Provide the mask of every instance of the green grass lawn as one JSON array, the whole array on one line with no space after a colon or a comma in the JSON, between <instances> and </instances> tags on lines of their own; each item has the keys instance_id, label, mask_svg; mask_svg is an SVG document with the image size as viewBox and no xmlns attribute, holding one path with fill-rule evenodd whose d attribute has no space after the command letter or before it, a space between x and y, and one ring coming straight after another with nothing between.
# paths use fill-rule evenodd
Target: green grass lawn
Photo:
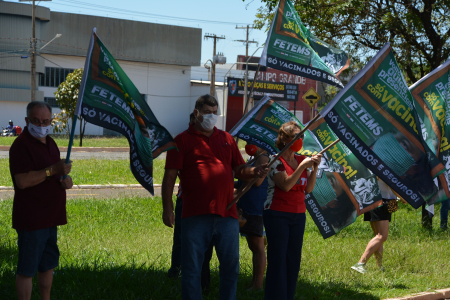
<instances>
[{"instance_id":1,"label":"green grass lawn","mask_svg":"<svg viewBox=\"0 0 450 300\"><path fill-rule=\"evenodd\" d=\"M83 147L130 147L127 140L124 136L118 137L97 137L85 136L83 139ZM52 137L55 141L59 147L67 147L69 143L69 139L67 136L57 135L52 135ZM0 146L11 146L16 137L4 137L0 139ZM238 145L240 150L245 148L246 142L242 140L239 140ZM75 136L73 146L78 148L79 144L79 137Z\"/></svg>"},{"instance_id":2,"label":"green grass lawn","mask_svg":"<svg viewBox=\"0 0 450 300\"><path fill-rule=\"evenodd\" d=\"M138 183L130 170L128 160L119 160L79 159L77 160L73 160L72 166L72 170L70 174L75 184L79 185L90 184L136 184ZM9 170L9 159L0 159L0 186L12 186L11 176ZM164 173L165 160L159 159L155 159L153 168L154 176L154 183L162 183L162 180Z\"/></svg>"},{"instance_id":3,"label":"green grass lawn","mask_svg":"<svg viewBox=\"0 0 450 300\"><path fill-rule=\"evenodd\" d=\"M116 137L99 137L97 136L93 137L89 136L85 136L83 139L83 147L129 147L128 141L124 136ZM69 143L69 137L64 135L51 135L59 147L67 147ZM0 146L11 146L16 137L2 137L0 140ZM78 136L75 136L73 144L74 147L78 147L80 141Z\"/></svg>"},{"instance_id":4,"label":"green grass lawn","mask_svg":"<svg viewBox=\"0 0 450 300\"><path fill-rule=\"evenodd\" d=\"M52 293L52 299L181 299L180 280L167 278L166 273L170 265L172 230L163 225L161 219L161 198L135 198L134 199L92 200L70 200L67 205L68 215L68 225L59 227L60 265L55 271ZM357 222L334 237L324 240L308 215L301 268L295 299L381 299L450 287L449 232L442 232L437 228L438 218L434 220L434 229L430 232L422 229L420 223L420 212L402 204L391 223L390 235L384 247L384 264L386 272L377 270L373 257L368 263L369 273L362 275L351 270L350 266L358 260L372 236L369 224L360 217ZM10 228L11 220L12 200L0 202L0 293L2 299L15 299L14 277L17 260L16 233ZM246 287L251 283L251 254L244 239L240 241L240 274L237 299L263 299L263 292L247 292ZM219 299L219 279L218 262L214 254L212 262L211 293L204 299ZM39 299L37 286L35 282L32 299Z\"/></svg>"}]
</instances>

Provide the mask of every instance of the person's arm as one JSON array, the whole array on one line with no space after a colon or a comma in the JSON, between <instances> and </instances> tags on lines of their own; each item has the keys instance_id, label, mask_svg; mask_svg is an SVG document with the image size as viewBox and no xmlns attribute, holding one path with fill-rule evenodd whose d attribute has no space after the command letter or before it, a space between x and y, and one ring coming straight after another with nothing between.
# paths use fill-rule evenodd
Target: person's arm
<instances>
[{"instance_id":1,"label":"person's arm","mask_svg":"<svg viewBox=\"0 0 450 300\"><path fill-rule=\"evenodd\" d=\"M307 184L305 188L305 193L311 193L313 190L315 185L318 168L321 161L322 155L319 154L312 157L312 159L314 163L313 168L311 172L308 171L308 177ZM325 176L325 174L322 175Z\"/></svg>"},{"instance_id":2,"label":"person's arm","mask_svg":"<svg viewBox=\"0 0 450 300\"><path fill-rule=\"evenodd\" d=\"M19 189L23 189L35 186L43 182L47 179L47 174L46 169L36 171L32 171L25 173L14 174L14 177L16 184ZM59 162L47 168L50 172L50 176L59 175L63 176L69 174L71 169L71 163L65 165L65 160L60 160Z\"/></svg>"},{"instance_id":3,"label":"person's arm","mask_svg":"<svg viewBox=\"0 0 450 300\"><path fill-rule=\"evenodd\" d=\"M320 163L320 156L316 155L311 157L307 157L302 161L294 172L289 176L287 175L286 171L276 173L273 177L274 182L280 189L286 192L290 191L299 179L304 171L308 168L313 167L315 163ZM314 181L315 183L315 176Z\"/></svg>"},{"instance_id":4,"label":"person's arm","mask_svg":"<svg viewBox=\"0 0 450 300\"><path fill-rule=\"evenodd\" d=\"M265 156L266 155L262 155L255 161L255 165L267 165L269 161L269 157ZM264 180L266 176L262 177L261 177L255 182L254 186L257 187L261 185ZM250 178L251 179L242 180L248 182L249 182L254 178Z\"/></svg>"},{"instance_id":5,"label":"person's arm","mask_svg":"<svg viewBox=\"0 0 450 300\"><path fill-rule=\"evenodd\" d=\"M63 179L63 178L60 179L60 183L62 188L68 190L66 189L71 189L73 186L73 182L72 178L68 175L67 174L66 178Z\"/></svg>"},{"instance_id":6,"label":"person's arm","mask_svg":"<svg viewBox=\"0 0 450 300\"><path fill-rule=\"evenodd\" d=\"M267 162L266 164L258 165L257 167L253 167L249 165L245 164L244 164L234 167L233 172L234 170L235 177L241 180L246 181L250 180L258 176L263 179L267 174L268 173Z\"/></svg>"},{"instance_id":7,"label":"person's arm","mask_svg":"<svg viewBox=\"0 0 450 300\"><path fill-rule=\"evenodd\" d=\"M165 169L162 185L161 191L162 195L163 213L162 217L165 225L172 228L175 222L174 207L172 198L174 187L178 173L178 169Z\"/></svg>"}]
</instances>

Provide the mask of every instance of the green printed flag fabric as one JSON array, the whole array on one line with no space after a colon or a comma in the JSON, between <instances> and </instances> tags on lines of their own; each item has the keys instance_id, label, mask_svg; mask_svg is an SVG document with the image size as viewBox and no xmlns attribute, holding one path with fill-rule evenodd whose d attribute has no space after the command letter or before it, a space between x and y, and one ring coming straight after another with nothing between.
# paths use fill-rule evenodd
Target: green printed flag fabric
<instances>
[{"instance_id":1,"label":"green printed flag fabric","mask_svg":"<svg viewBox=\"0 0 450 300\"><path fill-rule=\"evenodd\" d=\"M423 139L417 119L412 97L388 43L378 53L320 113L329 126L356 157L377 176L415 208L419 207L426 201L432 201L438 191L433 179L445 171L445 167L439 160Z\"/></svg>"},{"instance_id":2,"label":"green printed flag fabric","mask_svg":"<svg viewBox=\"0 0 450 300\"><path fill-rule=\"evenodd\" d=\"M365 166L360 161L349 149L345 144L339 142L328 150L325 154L328 163L328 167L321 164L317 173L316 183L313 192L306 195L305 200L306 206L317 227L325 239L334 235L344 228L355 222L358 216L375 208L382 205L382 199L376 176ZM326 147L339 138L331 129L322 117L309 127L310 132L314 135L322 148ZM343 167L345 172L335 172L338 166Z\"/></svg>"},{"instance_id":3,"label":"green printed flag fabric","mask_svg":"<svg viewBox=\"0 0 450 300\"><path fill-rule=\"evenodd\" d=\"M354 222L359 215L381 205L381 196L376 177L356 158L342 142L340 142L328 150L319 167L316 184L313 192L306 195L306 206L316 225L324 238L330 237ZM266 96L252 108L230 132L230 134L266 150L270 154L274 155L279 152L275 145L279 127L289 121L296 121L302 128L304 127L295 116L280 105ZM306 131L303 142L303 147L298 154L309 156L316 154L336 140L337 137L322 118L311 125L310 130Z\"/></svg>"},{"instance_id":4,"label":"green printed flag fabric","mask_svg":"<svg viewBox=\"0 0 450 300\"><path fill-rule=\"evenodd\" d=\"M274 155L279 152L275 145L279 127L283 124L290 121L295 121L303 128L303 124L290 112L266 95L231 129L230 134L257 146L267 151L268 154ZM304 155L314 155L321 151L322 149L309 132L306 132L303 142Z\"/></svg>"},{"instance_id":5,"label":"green printed flag fabric","mask_svg":"<svg viewBox=\"0 0 450 300\"><path fill-rule=\"evenodd\" d=\"M293 74L334 85L340 87L344 87L337 77L343 70L349 67L350 62L346 53L316 38L303 24L293 4L290 0L280 0L276 10L260 61L260 65L284 71Z\"/></svg>"},{"instance_id":6,"label":"green printed flag fabric","mask_svg":"<svg viewBox=\"0 0 450 300\"><path fill-rule=\"evenodd\" d=\"M450 107L450 59L442 65L420 80L410 87L419 121L423 138L428 146L436 155L441 163L445 165L446 171L440 175L436 182L440 188L438 194L426 203L430 205L446 200L450 197Z\"/></svg>"},{"instance_id":7,"label":"green printed flag fabric","mask_svg":"<svg viewBox=\"0 0 450 300\"><path fill-rule=\"evenodd\" d=\"M98 37L94 28L91 38L86 60L75 114L82 115L85 120L91 123L123 134L128 140L130 147L130 168L139 183L153 195L153 159L163 152L176 147L174 140L170 134L158 121L148 105L134 85L111 54Z\"/></svg>"}]
</instances>

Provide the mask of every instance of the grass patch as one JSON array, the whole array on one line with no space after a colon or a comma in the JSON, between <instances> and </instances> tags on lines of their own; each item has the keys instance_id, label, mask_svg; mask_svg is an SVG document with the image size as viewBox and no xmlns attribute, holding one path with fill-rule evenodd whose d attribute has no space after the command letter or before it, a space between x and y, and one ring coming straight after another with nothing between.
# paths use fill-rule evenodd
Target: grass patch
<instances>
[{"instance_id":1,"label":"grass patch","mask_svg":"<svg viewBox=\"0 0 450 300\"><path fill-rule=\"evenodd\" d=\"M79 185L90 184L136 184L138 183L134 176L131 172L129 166L129 160L114 160L92 159L80 159L78 160L73 160L72 169L70 174L75 184ZM12 186L12 182L9 169L9 159L0 159L0 186ZM154 183L162 183L162 180L164 173L165 160L155 158L153 170L154 174Z\"/></svg>"},{"instance_id":2,"label":"grass patch","mask_svg":"<svg viewBox=\"0 0 450 300\"><path fill-rule=\"evenodd\" d=\"M84 136L83 139L83 147L129 147L128 141L124 136L116 137L110 137L88 136ZM69 137L64 135L50 135L55 141L58 147L67 147L69 143ZM0 139L0 146L11 146L16 137L4 137ZM73 147L79 147L79 137L75 136L73 143Z\"/></svg>"},{"instance_id":3,"label":"grass patch","mask_svg":"<svg viewBox=\"0 0 450 300\"><path fill-rule=\"evenodd\" d=\"M124 136L116 137L110 137L88 136L83 137L83 147L129 147L128 141ZM51 136L59 147L67 147L69 143L69 137L64 135L51 135ZM0 146L11 146L16 137L4 137L0 139ZM238 143L239 149L244 149L247 141L240 139ZM75 147L79 147L79 137L75 136L73 146Z\"/></svg>"},{"instance_id":4,"label":"grass patch","mask_svg":"<svg viewBox=\"0 0 450 300\"><path fill-rule=\"evenodd\" d=\"M166 273L170 265L172 230L163 225L161 219L161 198L135 198L131 199L91 200L72 200L68 202L68 225L59 227L60 265L55 271L52 298L60 299L181 299L181 281L167 278ZM382 299L450 287L450 264L447 258L450 247L449 232L439 231L437 219L431 232L422 229L420 223L420 212L401 204L391 224L390 236L384 247L384 264L387 272L379 272L372 257L368 264L369 273L362 275L351 270L350 266L358 260L372 236L369 224L360 217L357 222L334 237L324 241L308 215L306 228L301 269L295 299ZM0 293L4 299L15 299L14 273L17 260L16 233L10 228L11 220L12 200L0 202ZM240 278L238 284L237 299L263 299L263 293L245 291L251 280L251 254L244 239L240 241ZM204 299L219 299L219 275L217 258L214 254L212 264L211 293ZM37 286L35 282L32 299L39 299Z\"/></svg>"}]
</instances>

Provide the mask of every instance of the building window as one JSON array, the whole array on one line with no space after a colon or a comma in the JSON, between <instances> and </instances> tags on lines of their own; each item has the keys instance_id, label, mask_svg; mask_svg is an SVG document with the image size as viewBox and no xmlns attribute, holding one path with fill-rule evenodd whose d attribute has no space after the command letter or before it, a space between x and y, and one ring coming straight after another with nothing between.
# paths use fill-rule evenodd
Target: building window
<instances>
[{"instance_id":1,"label":"building window","mask_svg":"<svg viewBox=\"0 0 450 300\"><path fill-rule=\"evenodd\" d=\"M75 69L66 69L60 68L46 67L45 70L45 74L39 74L39 86L50 87L57 87L63 82L64 82L68 74L72 73Z\"/></svg>"},{"instance_id":2,"label":"building window","mask_svg":"<svg viewBox=\"0 0 450 300\"><path fill-rule=\"evenodd\" d=\"M44 97L44 102L49 104L50 106L55 108L59 108L58 104L56 100L56 98L52 97Z\"/></svg>"}]
</instances>

